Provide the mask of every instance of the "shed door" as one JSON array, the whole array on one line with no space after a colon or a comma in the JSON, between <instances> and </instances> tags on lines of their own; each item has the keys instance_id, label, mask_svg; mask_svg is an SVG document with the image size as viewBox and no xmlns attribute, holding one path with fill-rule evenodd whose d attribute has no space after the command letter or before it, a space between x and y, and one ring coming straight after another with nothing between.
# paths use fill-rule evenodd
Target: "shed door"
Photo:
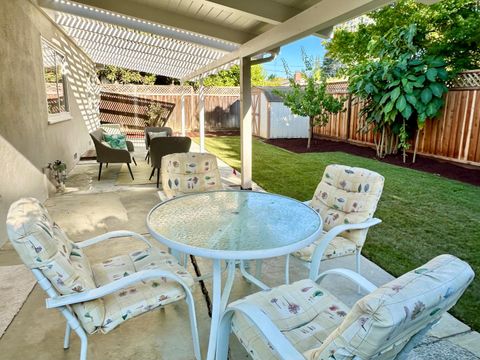
<instances>
[{"instance_id":1,"label":"shed door","mask_svg":"<svg viewBox=\"0 0 480 360\"><path fill-rule=\"evenodd\" d=\"M256 92L252 94L252 131L253 135L258 136L260 136L260 104L261 92Z\"/></svg>"}]
</instances>

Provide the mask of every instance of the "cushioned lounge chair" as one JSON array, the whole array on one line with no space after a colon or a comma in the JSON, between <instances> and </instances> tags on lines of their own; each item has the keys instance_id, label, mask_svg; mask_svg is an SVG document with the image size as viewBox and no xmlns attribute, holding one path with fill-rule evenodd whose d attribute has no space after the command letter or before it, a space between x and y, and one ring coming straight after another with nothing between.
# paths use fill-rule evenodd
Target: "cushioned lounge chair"
<instances>
[{"instance_id":1,"label":"cushioned lounge chair","mask_svg":"<svg viewBox=\"0 0 480 360\"><path fill-rule=\"evenodd\" d=\"M226 359L230 330L234 333L254 360L286 359L291 360L351 360L355 359L406 360L410 351L439 320L444 313L453 307L475 276L468 264L451 255L440 255L422 266L378 288L355 272L345 269L334 269L321 274L318 278L302 280L248 296L227 306L220 325L216 359ZM326 276L344 276L370 293L356 302L351 308L345 304L333 293L316 284Z\"/></svg>"},{"instance_id":2,"label":"cushioned lounge chair","mask_svg":"<svg viewBox=\"0 0 480 360\"><path fill-rule=\"evenodd\" d=\"M132 161L137 165L135 158L133 157L134 147L133 143L130 141L126 141L127 149L115 149L110 147L104 140L105 131L100 128L90 133L90 135L94 143L95 148L97 157L97 162L99 163L99 167L98 180L100 180L102 168L103 164L116 163L126 163L130 173L133 180L134 178L130 165Z\"/></svg>"},{"instance_id":3,"label":"cushioned lounge chair","mask_svg":"<svg viewBox=\"0 0 480 360\"><path fill-rule=\"evenodd\" d=\"M324 223L324 231L321 237L309 246L290 255L303 262L303 264L310 268L310 277L314 278L318 274L320 261L350 255L355 255L355 270L360 274L360 256L369 228L382 222L381 220L373 217L383 189L384 177L377 173L366 169L334 164L326 167L321 181L318 185L312 199L306 203L320 214ZM287 257L286 266L286 283L289 283L289 257Z\"/></svg>"},{"instance_id":4,"label":"cushioned lounge chair","mask_svg":"<svg viewBox=\"0 0 480 360\"><path fill-rule=\"evenodd\" d=\"M150 146L149 150L150 154L152 170L150 177L150 179L152 178L156 169L157 173L157 188L159 188L160 173L160 169L162 164L162 158L166 155L177 153L187 153L190 149L191 143L191 139L187 137L159 137L157 138L153 138L150 142Z\"/></svg>"},{"instance_id":5,"label":"cushioned lounge chair","mask_svg":"<svg viewBox=\"0 0 480 360\"><path fill-rule=\"evenodd\" d=\"M31 269L39 284L48 295L47 308L57 308L67 321L64 343L65 350L69 347L70 334L73 329L81 340L80 360L87 360L87 335L97 332L108 333L127 320L152 310L180 300L185 299L188 306L195 358L201 360L194 303L191 291L194 281L191 275L177 263L176 259L167 253L151 246L147 239L141 235L128 231L113 231L82 242L73 243L49 215L47 211L38 200L31 198L24 198L12 204L7 215L7 230L10 241L27 267ZM83 249L104 241L111 241L119 237L130 237L145 242L146 246L129 254L111 258L95 264L91 264Z\"/></svg>"}]
</instances>

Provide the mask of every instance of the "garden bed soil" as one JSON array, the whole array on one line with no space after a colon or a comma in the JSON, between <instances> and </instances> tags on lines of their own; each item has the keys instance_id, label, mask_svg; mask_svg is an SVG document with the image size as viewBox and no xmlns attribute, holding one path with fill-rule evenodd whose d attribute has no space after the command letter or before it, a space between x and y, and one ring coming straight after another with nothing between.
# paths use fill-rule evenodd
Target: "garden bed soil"
<instances>
[{"instance_id":1,"label":"garden bed soil","mask_svg":"<svg viewBox=\"0 0 480 360\"><path fill-rule=\"evenodd\" d=\"M403 158L401 153L394 155L389 155L382 159L377 159L375 149L369 147L356 145L349 143L316 138L312 140L310 149L307 149L307 139L275 139L265 140L266 143L274 145L295 153L320 152L334 152L338 151L368 158L375 159L391 164L426 172L478 186L480 186L480 168L472 166L464 166L423 156L417 154L415 164L411 163L413 153L407 153L407 163L403 163Z\"/></svg>"}]
</instances>

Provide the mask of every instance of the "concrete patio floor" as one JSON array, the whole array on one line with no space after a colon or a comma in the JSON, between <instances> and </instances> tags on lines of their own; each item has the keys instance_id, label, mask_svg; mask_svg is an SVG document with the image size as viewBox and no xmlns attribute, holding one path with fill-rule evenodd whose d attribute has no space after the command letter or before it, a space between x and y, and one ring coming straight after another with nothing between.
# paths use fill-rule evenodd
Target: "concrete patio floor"
<instances>
[{"instance_id":1,"label":"concrete patio floor","mask_svg":"<svg viewBox=\"0 0 480 360\"><path fill-rule=\"evenodd\" d=\"M66 193L53 196L45 202L51 216L67 233L73 241L80 241L108 231L123 229L134 231L149 236L144 220L148 211L160 201L155 185L116 186L115 181L121 165L112 165L103 171L102 181L96 181L98 166L95 162L89 161L78 164L69 175ZM96 334L89 337L89 359L193 359L193 349L190 336L187 308L184 302L177 302L164 308L130 320L107 335ZM0 359L14 359L57 360L78 359L80 341L73 334L70 350L62 350L65 321L58 311L45 309L45 293L36 285L0 340ZM480 335L448 314L420 345L411 354L409 359L478 359L480 355ZM90 261L95 262L142 247L141 243L131 239L121 238L97 245L87 251ZM195 285L194 290L202 351L206 355L210 320L207 313L207 306L199 286ZM321 284L341 298L346 304L351 305L359 298L356 287L344 280L327 279ZM284 259L275 258L264 261L263 279L268 285L278 285L282 283ZM378 286L394 278L367 259L362 257L362 274ZM259 290L255 286L248 283L237 273L230 300L234 300ZM0 266L21 264L20 259L8 243L0 251ZM337 267L353 268L354 259L349 257L322 262L322 270ZM231 359L249 359L248 355L232 335L231 344ZM229 185L239 184L239 175L234 175L231 168L220 162L222 176ZM293 262L292 281L306 276L306 270ZM209 261L197 258L203 273L208 273L211 268ZM153 238L149 237L154 245L161 247ZM211 292L211 282L206 280L207 287ZM136 159L142 159L144 154L138 153ZM0 294L0 301L9 301Z\"/></svg>"}]
</instances>

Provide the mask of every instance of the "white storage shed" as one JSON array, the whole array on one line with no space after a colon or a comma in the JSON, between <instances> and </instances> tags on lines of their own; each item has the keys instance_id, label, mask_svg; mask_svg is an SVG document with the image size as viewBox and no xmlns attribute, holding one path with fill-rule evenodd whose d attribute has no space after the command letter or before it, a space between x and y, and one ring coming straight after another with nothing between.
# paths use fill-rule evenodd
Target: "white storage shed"
<instances>
[{"instance_id":1,"label":"white storage shed","mask_svg":"<svg viewBox=\"0 0 480 360\"><path fill-rule=\"evenodd\" d=\"M274 90L281 91L286 91L290 87L256 87L252 89L252 126L253 134L266 139L285 138L307 138L309 125L308 117L303 117L292 114L289 108L284 105L282 98L275 94Z\"/></svg>"}]
</instances>

